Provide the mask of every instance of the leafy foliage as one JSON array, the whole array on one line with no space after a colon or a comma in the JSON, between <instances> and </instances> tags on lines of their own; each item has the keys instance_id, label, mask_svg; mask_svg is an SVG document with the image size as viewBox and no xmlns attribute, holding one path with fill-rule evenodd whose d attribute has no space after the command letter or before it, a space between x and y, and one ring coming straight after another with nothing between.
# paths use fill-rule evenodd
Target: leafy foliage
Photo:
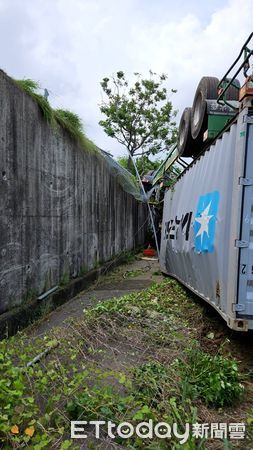
<instances>
[{"instance_id":1,"label":"leafy foliage","mask_svg":"<svg viewBox=\"0 0 253 450\"><path fill-rule=\"evenodd\" d=\"M24 341L22 336L18 339L16 337L0 342L0 447L6 450L24 448L38 450L51 448L51 444L56 441L60 442L58 448L65 449L69 448L69 440L64 439L63 435L62 420L53 416L50 403L54 402L54 408L60 396L55 395L53 387L57 382L61 384L62 397L71 391L62 381L68 372L62 367L59 374L54 364L49 364L47 371L42 370L40 366L30 367L26 367L26 363L30 360L31 356L34 352L33 346ZM47 394L49 388L51 391L51 396L45 401ZM42 342L37 346L36 351L41 351ZM44 414L41 414L41 404L45 407ZM51 345L51 342L46 340L43 345ZM46 409L49 408L49 415ZM75 385L78 385L77 379Z\"/></svg>"},{"instance_id":2,"label":"leafy foliage","mask_svg":"<svg viewBox=\"0 0 253 450\"><path fill-rule=\"evenodd\" d=\"M187 350L187 355L186 359L176 361L176 366L179 370L181 378L181 383L183 387L187 386L187 395L193 398L199 397L204 400L205 403L217 407L221 407L225 405L232 405L235 401L239 399L244 392L244 387L240 382L240 378L238 370L238 366L235 360L226 358L221 355L212 356L202 351L197 347L193 347Z\"/></svg>"},{"instance_id":3,"label":"leafy foliage","mask_svg":"<svg viewBox=\"0 0 253 450\"><path fill-rule=\"evenodd\" d=\"M154 406L161 401L162 396L164 388L164 384L168 381L169 375L169 371L164 365L159 362L155 361L151 361L142 365L137 368L133 369L133 375L134 379L133 383L137 393L141 396L146 398L146 400L150 405Z\"/></svg>"},{"instance_id":4,"label":"leafy foliage","mask_svg":"<svg viewBox=\"0 0 253 450\"><path fill-rule=\"evenodd\" d=\"M104 386L98 383L91 388L86 387L85 391L78 394L67 404L66 408L70 417L74 420L82 420L82 418L90 420L96 419L111 420L119 423L122 416L132 409L136 408L136 404L133 400L133 396L122 395L114 388L108 384ZM115 375L115 383L117 380L117 375L120 380L119 374L109 373L110 376ZM107 381L108 375L104 373L101 378Z\"/></svg>"},{"instance_id":5,"label":"leafy foliage","mask_svg":"<svg viewBox=\"0 0 253 450\"><path fill-rule=\"evenodd\" d=\"M142 176L148 172L152 170L156 170L160 165L161 164L161 160L157 159L153 161L146 155L143 155L143 156L136 158L135 162L139 173ZM132 164L131 164L129 168L128 156L122 156L117 159L117 161L123 168L128 169L135 177L135 170Z\"/></svg>"},{"instance_id":6,"label":"leafy foliage","mask_svg":"<svg viewBox=\"0 0 253 450\"><path fill-rule=\"evenodd\" d=\"M82 318L67 322L68 326L56 329L57 338L35 338L22 334L0 342L0 449L24 448L36 450L53 448L57 450L75 449L75 442L69 440L69 419L90 420L110 420L117 424L127 420L135 425L142 420L152 419L155 423L164 421L171 425L175 421L183 434L185 422L192 423L203 421L199 414L204 402L215 406L226 405L223 398L229 395L229 404L233 404L243 391L239 383L240 377L235 360L203 352L195 343L196 330L194 320L199 321L200 307L191 302L184 290L176 281L168 279L141 292L135 292L120 298L107 300L85 310ZM197 449L206 450L205 440L190 436L185 446L179 444L178 439L172 436L171 440L147 439L143 440L134 435L127 440L116 438L114 442L130 449L162 450L167 448L192 450ZM27 368L27 363L49 346L54 349L36 364ZM248 418L248 423L252 424L252 411ZM125 345L126 353L119 355Z\"/></svg>"},{"instance_id":7,"label":"leafy foliage","mask_svg":"<svg viewBox=\"0 0 253 450\"><path fill-rule=\"evenodd\" d=\"M167 99L167 90L163 85L166 79L166 74L158 75L150 70L150 76L148 79L142 78L139 73L135 73L136 80L134 84L130 86L123 71L118 71L115 77L108 78L104 78L101 83L102 88L107 97L107 101L103 102L100 107L101 112L107 117L99 122L108 136L116 139L127 148L131 155L137 156L147 154L156 154L168 146L176 140L177 132L175 124L173 120L176 114L172 109L172 104Z\"/></svg>"}]
</instances>

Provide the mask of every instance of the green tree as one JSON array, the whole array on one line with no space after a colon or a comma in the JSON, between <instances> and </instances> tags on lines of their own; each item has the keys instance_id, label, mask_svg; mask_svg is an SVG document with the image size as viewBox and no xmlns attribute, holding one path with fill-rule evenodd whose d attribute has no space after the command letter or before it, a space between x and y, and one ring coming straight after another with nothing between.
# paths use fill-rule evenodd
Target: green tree
<instances>
[{"instance_id":1,"label":"green tree","mask_svg":"<svg viewBox=\"0 0 253 450\"><path fill-rule=\"evenodd\" d=\"M165 74L159 75L150 71L150 75L148 79L143 79L139 73L135 73L135 82L131 86L126 79L123 71L118 71L116 75L109 78L103 78L101 84L103 91L106 95L106 101L103 101L100 107L101 112L107 117L99 122L108 136L116 139L120 144L124 145L132 156L154 155L167 148L171 143L175 142L177 135L176 125L174 121L176 113L172 108L172 104L167 98L167 89L163 85L167 77ZM130 167L130 157L127 165Z\"/></svg>"},{"instance_id":2,"label":"green tree","mask_svg":"<svg viewBox=\"0 0 253 450\"><path fill-rule=\"evenodd\" d=\"M151 170L156 170L161 165L162 161L158 159L154 160L155 161L150 160L148 156L147 155L143 155L143 156L137 158L135 161L139 174L142 176ZM117 158L117 162L123 167L126 169L130 170L130 171L135 177L136 175L135 170L133 164L130 165L130 169L129 168L128 159L130 159L126 156L122 156Z\"/></svg>"}]
</instances>

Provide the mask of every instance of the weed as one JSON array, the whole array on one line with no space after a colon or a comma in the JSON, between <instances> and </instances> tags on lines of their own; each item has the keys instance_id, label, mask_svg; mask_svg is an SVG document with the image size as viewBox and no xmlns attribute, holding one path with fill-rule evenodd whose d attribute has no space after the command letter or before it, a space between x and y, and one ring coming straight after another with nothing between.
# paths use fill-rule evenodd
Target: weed
<instances>
[{"instance_id":1,"label":"weed","mask_svg":"<svg viewBox=\"0 0 253 450\"><path fill-rule=\"evenodd\" d=\"M119 423L124 414L130 409L134 407L133 396L124 396L116 392L115 391L112 386L108 385L104 386L98 384L89 389L86 386L86 389L78 395L75 395L73 399L66 406L70 418L74 420L85 418L85 420L111 420L114 422Z\"/></svg>"},{"instance_id":2,"label":"weed","mask_svg":"<svg viewBox=\"0 0 253 450\"><path fill-rule=\"evenodd\" d=\"M87 311L87 317L92 319L100 317L104 314L108 314L112 316L115 314L123 314L128 317L135 316L138 311L140 316L150 318L151 320L155 318L166 319L170 319L170 326L174 327L172 321L182 320L184 313L178 311L177 305L173 304L171 295L176 294L181 303L182 308L187 299L184 298L182 288L178 291L177 284L171 280L166 280L159 284L153 283L149 289L138 293L132 293L119 298L107 300L98 304L91 309ZM168 288L170 291L168 294Z\"/></svg>"},{"instance_id":3,"label":"weed","mask_svg":"<svg viewBox=\"0 0 253 450\"><path fill-rule=\"evenodd\" d=\"M80 269L79 272L78 276L81 277L85 275L88 271L88 267L84 264L83 264Z\"/></svg>"},{"instance_id":4,"label":"weed","mask_svg":"<svg viewBox=\"0 0 253 450\"><path fill-rule=\"evenodd\" d=\"M15 80L16 83L26 92L30 95L34 94L40 87L39 83L31 79L23 79L21 80Z\"/></svg>"},{"instance_id":5,"label":"weed","mask_svg":"<svg viewBox=\"0 0 253 450\"><path fill-rule=\"evenodd\" d=\"M136 391L137 398L138 397L144 398L147 403L153 406L159 402L161 398L164 386L164 382L168 381L168 369L162 364L158 362L153 361L146 363L137 368L133 369L133 384Z\"/></svg>"},{"instance_id":6,"label":"weed","mask_svg":"<svg viewBox=\"0 0 253 450\"><path fill-rule=\"evenodd\" d=\"M196 346L186 350L186 358L175 361L175 366L179 371L181 379L181 384L184 394L194 399L200 397L206 404L221 408L225 405L232 405L235 401L239 399L244 391L244 387L240 382L240 376L238 370L238 366L235 360L226 358L218 354L213 356L202 351Z\"/></svg>"},{"instance_id":7,"label":"weed","mask_svg":"<svg viewBox=\"0 0 253 450\"><path fill-rule=\"evenodd\" d=\"M122 262L127 263L125 264L129 264L137 260L138 259L136 254L132 253L134 252L124 251L126 252L123 252L121 256Z\"/></svg>"},{"instance_id":8,"label":"weed","mask_svg":"<svg viewBox=\"0 0 253 450\"><path fill-rule=\"evenodd\" d=\"M83 148L90 153L95 153L98 157L100 154L95 144L86 137L83 131L83 126L80 117L76 114L68 110L57 109L55 110L51 107L48 101L45 97L41 95L37 92L40 87L39 83L33 80L29 79L24 79L22 80L14 80L20 87L22 89L36 101L40 108L48 124L53 125L57 123L66 130L74 139L78 140Z\"/></svg>"},{"instance_id":9,"label":"weed","mask_svg":"<svg viewBox=\"0 0 253 450\"><path fill-rule=\"evenodd\" d=\"M101 262L99 261L95 261L93 267L93 269L97 269L101 266Z\"/></svg>"},{"instance_id":10,"label":"weed","mask_svg":"<svg viewBox=\"0 0 253 450\"><path fill-rule=\"evenodd\" d=\"M82 122L79 116L76 114L68 110L56 109L54 112L54 117L57 122L65 129L76 139L82 141L83 137L84 137L83 132L83 127Z\"/></svg>"},{"instance_id":11,"label":"weed","mask_svg":"<svg viewBox=\"0 0 253 450\"><path fill-rule=\"evenodd\" d=\"M123 275L124 278L136 277L142 274L143 274L143 269L135 269L137 270L126 271Z\"/></svg>"},{"instance_id":12,"label":"weed","mask_svg":"<svg viewBox=\"0 0 253 450\"><path fill-rule=\"evenodd\" d=\"M37 292L33 289L28 289L25 293L22 298L22 303L24 304L29 303L37 296Z\"/></svg>"},{"instance_id":13,"label":"weed","mask_svg":"<svg viewBox=\"0 0 253 450\"><path fill-rule=\"evenodd\" d=\"M78 322L77 318L67 322L68 326L56 329L56 336L32 339L22 333L0 343L0 447L9 450L16 448L30 448L36 450L51 448L56 450L75 449L74 443L68 437L70 428L69 419L92 420L111 420L116 424L127 420L135 425L141 421L151 419L156 423L163 421L169 424L177 423L179 432L184 432L185 423L204 423L206 419L202 411L204 403L221 407L236 401L243 391L236 362L220 355L212 356L203 352L193 340L197 333L189 325L190 318L199 314L199 307L193 304L189 315L189 301L183 289L174 281L169 279L138 293L133 293L121 298L104 301L88 310ZM167 448L191 450L206 449L205 440L190 436L186 444L180 445L177 438L142 440L135 435L126 440L115 439L114 443L133 450L163 450ZM27 367L28 362L55 343L55 339L60 343L36 364ZM248 415L248 425L253 424L253 410ZM224 442L225 448L229 448L229 442ZM253 437L248 431L249 441ZM87 438L87 446L92 445Z\"/></svg>"},{"instance_id":14,"label":"weed","mask_svg":"<svg viewBox=\"0 0 253 450\"><path fill-rule=\"evenodd\" d=\"M60 280L60 286L63 287L67 285L69 283L70 279L69 273L65 272L64 272Z\"/></svg>"},{"instance_id":15,"label":"weed","mask_svg":"<svg viewBox=\"0 0 253 450\"><path fill-rule=\"evenodd\" d=\"M35 80L28 79L24 79L22 80L15 80L18 85L29 95L36 101L40 108L45 118L49 124L53 124L53 110L50 106L50 105L46 98L41 95L37 93L37 91L40 87L39 83L34 81Z\"/></svg>"},{"instance_id":16,"label":"weed","mask_svg":"<svg viewBox=\"0 0 253 450\"><path fill-rule=\"evenodd\" d=\"M52 387L56 381L61 382L66 375L67 371L61 368L60 378L53 364L48 366L48 371L44 371L38 366L30 367L26 367L27 362L34 356L34 346L25 342L20 336L17 343L16 336L7 340L0 342L0 447L6 450L15 448L17 449L26 447L36 450L47 448L52 448L52 443L57 441L61 443L65 449L69 448L68 441L64 439L63 435L64 429L61 428L59 418L58 425L51 429L50 433L45 429L53 425L52 414L43 414L41 417L40 407L40 403L45 401L48 391L51 386L51 395L48 400L48 404L53 401L56 406L57 401L57 397L53 392ZM42 350L44 345L51 345L50 341L38 344L37 345L36 351ZM62 394L66 391L62 385Z\"/></svg>"}]
</instances>

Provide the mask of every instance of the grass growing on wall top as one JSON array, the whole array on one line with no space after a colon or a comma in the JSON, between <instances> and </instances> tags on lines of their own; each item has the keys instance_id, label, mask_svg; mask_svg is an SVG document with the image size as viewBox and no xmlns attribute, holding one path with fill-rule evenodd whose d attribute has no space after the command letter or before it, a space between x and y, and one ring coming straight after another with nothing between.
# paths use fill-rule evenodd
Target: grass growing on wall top
<instances>
[{"instance_id":1,"label":"grass growing on wall top","mask_svg":"<svg viewBox=\"0 0 253 450\"><path fill-rule=\"evenodd\" d=\"M68 110L56 109L54 112L54 118L58 124L59 124L66 130L85 147L86 150L93 152L97 152L97 148L95 144L90 140L86 137L83 131L83 126L82 121L78 115Z\"/></svg>"},{"instance_id":2,"label":"grass growing on wall top","mask_svg":"<svg viewBox=\"0 0 253 450\"><path fill-rule=\"evenodd\" d=\"M40 88L39 83L34 81L35 80L28 79L24 79L22 80L15 80L18 85L29 95L37 102L45 118L49 124L53 122L53 120L54 112L46 98L36 92Z\"/></svg>"},{"instance_id":3,"label":"grass growing on wall top","mask_svg":"<svg viewBox=\"0 0 253 450\"><path fill-rule=\"evenodd\" d=\"M48 101L44 96L37 93L37 91L40 87L39 83L31 79L25 79L21 80L15 80L16 83L29 95L36 101L40 108L42 112L44 117L49 124L53 126L59 125L63 128L75 139L80 143L85 150L90 152L99 154L96 145L86 137L83 130L83 126L81 118L76 114L68 110L58 109L54 110L51 106Z\"/></svg>"},{"instance_id":4,"label":"grass growing on wall top","mask_svg":"<svg viewBox=\"0 0 253 450\"><path fill-rule=\"evenodd\" d=\"M25 79L21 80L15 80L18 85L28 93L31 95L33 93L40 87L38 82L35 81L31 79Z\"/></svg>"},{"instance_id":5,"label":"grass growing on wall top","mask_svg":"<svg viewBox=\"0 0 253 450\"><path fill-rule=\"evenodd\" d=\"M82 122L79 116L76 114L68 110L56 109L54 112L54 116L57 121L66 129L70 130L74 133L83 133L83 127Z\"/></svg>"}]
</instances>

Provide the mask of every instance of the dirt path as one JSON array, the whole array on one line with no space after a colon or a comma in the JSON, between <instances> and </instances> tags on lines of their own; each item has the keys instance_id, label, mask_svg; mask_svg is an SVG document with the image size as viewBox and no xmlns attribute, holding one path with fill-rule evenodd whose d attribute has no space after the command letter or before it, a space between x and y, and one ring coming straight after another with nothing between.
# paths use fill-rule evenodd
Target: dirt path
<instances>
[{"instance_id":1,"label":"dirt path","mask_svg":"<svg viewBox=\"0 0 253 450\"><path fill-rule=\"evenodd\" d=\"M39 321L32 325L29 330L29 334L33 336L41 336L47 334L53 327L65 326L64 320L71 318L79 318L83 315L83 310L92 306L101 301L113 298L118 298L129 293L143 290L150 286L152 282L158 282L165 278L160 273L159 263L158 260L141 259L142 255L139 255L136 260L130 263L122 265L108 274L103 276L88 289L80 293L75 297L52 312Z\"/></svg>"}]
</instances>

